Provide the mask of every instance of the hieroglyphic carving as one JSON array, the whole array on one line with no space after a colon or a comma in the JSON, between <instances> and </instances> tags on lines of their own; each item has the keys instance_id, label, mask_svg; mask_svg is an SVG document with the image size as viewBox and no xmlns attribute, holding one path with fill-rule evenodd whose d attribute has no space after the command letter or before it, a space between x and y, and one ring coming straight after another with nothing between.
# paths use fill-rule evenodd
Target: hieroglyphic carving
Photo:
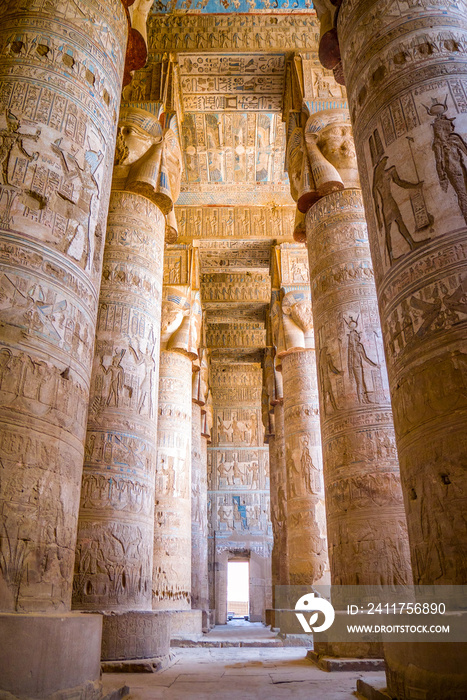
<instances>
[{"instance_id":1,"label":"hieroglyphic carving","mask_svg":"<svg viewBox=\"0 0 467 700\"><path fill-rule=\"evenodd\" d=\"M83 609L103 608L117 610L151 608L154 479L155 467L158 371L162 285L162 267L165 224L163 214L155 204L140 195L114 190L112 194L104 259L104 274L101 287L99 321L96 340L84 468L74 585L74 606ZM145 567L135 585L119 585L112 579L106 583L106 578L114 575L115 547L111 546L113 533L123 528L130 538L137 538L145 552ZM125 581L129 579L128 551L123 547L118 565ZM83 569L82 557L100 556L100 566ZM127 475L120 474L125 467Z\"/></svg>"},{"instance_id":2,"label":"hieroglyphic carving","mask_svg":"<svg viewBox=\"0 0 467 700\"><path fill-rule=\"evenodd\" d=\"M427 6L424 2L413 8L397 1L390 13L379 12L380 2L371 6L358 1L343 4L339 20L339 36L357 148L386 353L403 491L404 489L415 583L456 583L463 579L465 554L455 528L463 508L460 493L464 486L465 423L457 390L445 393L454 376L462 387L466 316L463 312L465 265L464 239L466 223L463 204L464 184L458 176L466 170L464 143L467 117L466 74L462 57L466 44L465 4L448 1ZM445 490L439 459L427 448L439 434L444 455L449 455L448 479L451 485L444 493L441 509L434 490L426 489L427 482ZM445 524L427 529L424 512L439 512L433 522ZM378 190L376 202L373 196L373 183ZM367 22L377 19L370 32ZM441 555L426 556L427 549ZM423 492L423 509L419 503Z\"/></svg>"},{"instance_id":3,"label":"hieroglyphic carving","mask_svg":"<svg viewBox=\"0 0 467 700\"><path fill-rule=\"evenodd\" d=\"M232 209L227 206L206 208L197 206L176 206L176 212L179 229L179 241L195 239L223 238L292 238L294 218L294 208L290 206L278 206L274 209L264 206L243 206L239 201L239 205ZM234 192L230 192L229 197L234 196ZM185 198L182 193L181 199Z\"/></svg>"},{"instance_id":4,"label":"hieroglyphic carving","mask_svg":"<svg viewBox=\"0 0 467 700\"><path fill-rule=\"evenodd\" d=\"M283 389L284 402L285 464L287 479L287 532L288 566L290 583L294 585L329 582L329 566L328 562L321 446L315 356L315 351L311 349L286 353L282 359Z\"/></svg>"},{"instance_id":5,"label":"hieroglyphic carving","mask_svg":"<svg viewBox=\"0 0 467 700\"><path fill-rule=\"evenodd\" d=\"M149 44L149 51L168 51L213 50L218 53L219 49L250 51L264 50L268 51L287 50L292 46L296 49L315 48L319 39L318 21L315 16L300 15L296 17L283 15L251 15L230 13L225 15L220 14L210 15L153 15L149 20L149 33L151 37Z\"/></svg>"},{"instance_id":6,"label":"hieroglyphic carving","mask_svg":"<svg viewBox=\"0 0 467 700\"><path fill-rule=\"evenodd\" d=\"M343 264L348 269L372 269L362 201L357 208L355 197L349 198L350 189L327 195L311 208L307 215L307 243L309 252L319 384L327 521L330 550L331 580L333 584L352 585L360 583L392 585L410 583L410 564L398 465L375 287L372 275L342 275ZM327 200L335 200L334 205L325 210ZM379 514L380 508L384 508L384 519Z\"/></svg>"},{"instance_id":7,"label":"hieroglyphic carving","mask_svg":"<svg viewBox=\"0 0 467 700\"><path fill-rule=\"evenodd\" d=\"M201 278L202 286L202 294L204 302L216 301L221 302L265 302L269 301L270 291L270 280L268 275L257 273L240 274L240 273L214 273L209 274L203 274ZM208 308L212 308L210 304Z\"/></svg>"},{"instance_id":8,"label":"hieroglyphic carving","mask_svg":"<svg viewBox=\"0 0 467 700\"><path fill-rule=\"evenodd\" d=\"M210 537L215 533L216 549L212 563L222 565L221 550L217 545L235 539L235 551L242 550L252 553L254 546L261 559L266 558L265 565L271 554L272 534L269 512L270 501L269 486L269 455L263 439L264 432L261 420L261 401L262 369L260 363L245 362L235 364L211 363L211 379L213 390L214 425L212 445L208 447L210 516L209 527ZM265 604L266 591L258 583L254 595L259 597L258 605Z\"/></svg>"},{"instance_id":9,"label":"hieroglyphic carving","mask_svg":"<svg viewBox=\"0 0 467 700\"><path fill-rule=\"evenodd\" d=\"M264 347L266 339L266 331L262 323L248 323L234 323L210 325L206 331L206 341L209 347L214 348L233 348L258 347Z\"/></svg>"},{"instance_id":10,"label":"hieroglyphic carving","mask_svg":"<svg viewBox=\"0 0 467 700\"><path fill-rule=\"evenodd\" d=\"M158 448L156 472L154 544L153 593L153 609L189 609L191 598L191 511L192 489L191 480L192 360L185 354L163 350L160 359L158 437Z\"/></svg>"},{"instance_id":11,"label":"hieroglyphic carving","mask_svg":"<svg viewBox=\"0 0 467 700\"><path fill-rule=\"evenodd\" d=\"M92 2L83 2L79 10L67 0L61 4L38 2L33 9L8 2L1 6L0 55L0 151L1 169L0 200L1 248L2 381L3 433L8 437L13 427L18 436L14 461L9 454L2 454L0 521L0 575L2 579L2 606L4 610L68 610L70 603L75 539L88 397L104 234L110 188L111 161L115 141L116 113L120 97L127 23L121 0L108 3L97 16ZM81 31L86 25L86 40L83 45Z\"/></svg>"},{"instance_id":12,"label":"hieroglyphic carving","mask_svg":"<svg viewBox=\"0 0 467 700\"><path fill-rule=\"evenodd\" d=\"M208 578L208 544L207 540L208 534L207 509L207 461L206 438L202 436L202 410L200 405L197 401L193 401L192 410L192 436L191 459L191 546L192 550L191 567L191 577L192 607L196 609L209 610Z\"/></svg>"}]
</instances>

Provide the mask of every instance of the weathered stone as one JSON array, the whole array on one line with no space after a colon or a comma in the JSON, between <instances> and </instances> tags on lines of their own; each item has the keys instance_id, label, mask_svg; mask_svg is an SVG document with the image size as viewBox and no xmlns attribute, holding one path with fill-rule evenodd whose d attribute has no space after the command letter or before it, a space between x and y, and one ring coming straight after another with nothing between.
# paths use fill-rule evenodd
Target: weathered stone
<instances>
[{"instance_id":1,"label":"weathered stone","mask_svg":"<svg viewBox=\"0 0 467 700\"><path fill-rule=\"evenodd\" d=\"M289 584L296 585L318 583L325 584L329 583L329 567L327 547L323 476L315 354L313 348L285 354L282 358L283 391L284 395L284 427L286 452L285 456L287 476L287 541Z\"/></svg>"},{"instance_id":2,"label":"weathered stone","mask_svg":"<svg viewBox=\"0 0 467 700\"><path fill-rule=\"evenodd\" d=\"M152 586L153 608L160 610L189 610L191 606L191 431L192 409L191 393L192 373L192 360L184 354L163 350L160 357L158 437L158 452L156 472L155 502L154 554L153 582Z\"/></svg>"}]
</instances>

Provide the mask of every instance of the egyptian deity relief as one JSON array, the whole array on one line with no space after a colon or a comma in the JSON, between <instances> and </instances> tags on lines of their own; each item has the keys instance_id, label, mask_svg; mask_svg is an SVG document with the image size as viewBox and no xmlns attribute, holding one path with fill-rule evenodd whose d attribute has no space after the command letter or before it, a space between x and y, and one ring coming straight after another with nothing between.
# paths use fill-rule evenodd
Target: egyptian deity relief
<instances>
[{"instance_id":1,"label":"egyptian deity relief","mask_svg":"<svg viewBox=\"0 0 467 700\"><path fill-rule=\"evenodd\" d=\"M127 22L120 0L108 3L98 15L93 2L82 2L79 11L73 2L46 3L39 0L25 8L9 1L2 4L0 14L0 226L2 230L0 285L0 303L3 331L1 403L5 410L1 459L0 569L2 608L9 610L67 610L70 602L74 548L94 336L116 123L120 96ZM85 45L78 39L83 28L88 36Z\"/></svg>"},{"instance_id":2,"label":"egyptian deity relief","mask_svg":"<svg viewBox=\"0 0 467 700\"><path fill-rule=\"evenodd\" d=\"M339 36L344 61L370 239L385 346L403 488L406 498L412 562L416 582L454 583L465 578L465 557L456 534L463 507L461 498L465 444L465 431L461 417L466 405L459 388L465 385L465 298L466 158L467 98L463 57L466 43L465 4L448 1L408 8L404 3L395 3L391 15L378 14L378 45L374 43L374 30L366 33L379 4L345 3L339 21ZM435 434L443 455L449 455L449 465L429 448ZM425 511L435 513L427 530Z\"/></svg>"}]
</instances>

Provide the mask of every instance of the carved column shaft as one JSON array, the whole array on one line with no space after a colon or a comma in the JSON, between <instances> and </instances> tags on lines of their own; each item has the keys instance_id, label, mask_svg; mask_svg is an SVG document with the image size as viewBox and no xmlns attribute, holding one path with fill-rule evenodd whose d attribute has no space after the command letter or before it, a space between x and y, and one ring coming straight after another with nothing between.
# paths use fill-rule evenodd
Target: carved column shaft
<instances>
[{"instance_id":1,"label":"carved column shaft","mask_svg":"<svg viewBox=\"0 0 467 700\"><path fill-rule=\"evenodd\" d=\"M453 584L465 582L467 574L467 544L458 532L464 532L465 488L465 458L467 446L466 342L467 310L465 298L467 198L465 140L467 133L466 95L458 90L467 76L464 53L467 42L466 2L450 5L447 12L444 3L398 4L390 9L382 2L343 1L339 16L339 37L353 124L385 345L402 484L406 506L414 579L416 584Z\"/></svg>"},{"instance_id":2,"label":"carved column shaft","mask_svg":"<svg viewBox=\"0 0 467 700\"><path fill-rule=\"evenodd\" d=\"M74 588L74 606L85 610L151 610L154 514L153 510L156 449L158 370L165 219L157 206L140 195L114 191L110 203L92 381L82 489Z\"/></svg>"},{"instance_id":3,"label":"carved column shaft","mask_svg":"<svg viewBox=\"0 0 467 700\"><path fill-rule=\"evenodd\" d=\"M272 585L287 585L288 581L287 525L287 475L285 461L284 416L283 402L281 398L274 407L275 436L270 439L270 478L271 500L271 511L274 540L272 555Z\"/></svg>"},{"instance_id":4,"label":"carved column shaft","mask_svg":"<svg viewBox=\"0 0 467 700\"><path fill-rule=\"evenodd\" d=\"M158 449L156 473L153 585L153 609L189 610L191 606L191 453L192 389L192 360L187 355L163 350L160 357L158 435Z\"/></svg>"},{"instance_id":5,"label":"carved column shaft","mask_svg":"<svg viewBox=\"0 0 467 700\"><path fill-rule=\"evenodd\" d=\"M391 409L376 297L363 206L358 189L349 189L327 195L309 210L306 221L319 385L321 426L331 579L332 585L381 584L406 584L411 581L410 560Z\"/></svg>"},{"instance_id":6,"label":"carved column shaft","mask_svg":"<svg viewBox=\"0 0 467 700\"><path fill-rule=\"evenodd\" d=\"M2 369L1 402L3 442L2 462L0 548L0 610L67 610L70 606L77 518L96 313L115 134L115 117L119 104L127 26L121 0L112 0L101 12L98 24L89 21L94 14L84 1L79 20L71 3L50 3L39 15L10 3L2 12L0 74L2 85L2 139L0 186L0 234L3 337L0 364ZM82 41L83 21L86 25L86 40ZM114 54L111 59L107 50L112 45Z\"/></svg>"},{"instance_id":7,"label":"carved column shaft","mask_svg":"<svg viewBox=\"0 0 467 700\"><path fill-rule=\"evenodd\" d=\"M192 523L192 570L191 574L192 586L192 608L207 611L209 607L208 578L207 543L207 438L202 435L202 424L204 420L201 407L198 403L193 402L192 407Z\"/></svg>"},{"instance_id":8,"label":"carved column shaft","mask_svg":"<svg viewBox=\"0 0 467 700\"><path fill-rule=\"evenodd\" d=\"M329 568L327 547L320 431L315 354L313 348L288 353L282 357L282 365L284 409L285 458L287 477L287 530L289 583L293 585L329 582Z\"/></svg>"}]
</instances>

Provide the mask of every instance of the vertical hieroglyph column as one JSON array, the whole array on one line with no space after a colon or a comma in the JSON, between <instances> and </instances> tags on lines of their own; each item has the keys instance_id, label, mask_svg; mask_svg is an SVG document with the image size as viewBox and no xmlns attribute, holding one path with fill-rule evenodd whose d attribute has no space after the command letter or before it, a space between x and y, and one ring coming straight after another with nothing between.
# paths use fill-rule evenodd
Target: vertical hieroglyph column
<instances>
[{"instance_id":1,"label":"vertical hieroglyph column","mask_svg":"<svg viewBox=\"0 0 467 700\"><path fill-rule=\"evenodd\" d=\"M173 145L168 133L164 134L158 119L146 109L123 107L121 111L104 257L89 411L76 555L73 604L76 609L107 611L112 617L104 619L102 657L107 660L162 656L160 645L153 646L156 635L149 628L162 624L152 611L152 578L154 511L154 488L157 441L157 411L165 215L173 206L170 192L160 187L161 175L168 175L166 182L177 177L177 173L166 173L167 151ZM135 611L145 611L144 615L135 616Z\"/></svg>"},{"instance_id":2,"label":"vertical hieroglyph column","mask_svg":"<svg viewBox=\"0 0 467 700\"><path fill-rule=\"evenodd\" d=\"M96 13L94 4L85 0L79 5L68 1L35 4L6 2L1 6L0 51L0 260L0 312L2 329L0 403L2 439L0 450L0 611L67 613L70 609L76 532L94 338L103 249L128 23L121 0L111 0ZM31 623L31 617L8 620L8 631L0 630L0 638L7 641L9 651L2 649L1 689L26 695L36 692L37 675L24 669L19 675L10 655L20 651L28 664L28 650L15 634ZM57 648L42 654L43 677L49 677L43 693L59 691L61 681L45 672L49 659L56 669L77 660L70 649L66 660L61 652L61 632L70 625L95 625L91 617L87 621L64 617L55 620ZM35 617L36 630L52 623L52 618ZM76 655L82 652L82 630L76 629ZM80 672L76 669L65 681L81 685ZM35 649L43 638L40 630L32 643Z\"/></svg>"},{"instance_id":3,"label":"vertical hieroglyph column","mask_svg":"<svg viewBox=\"0 0 467 700\"><path fill-rule=\"evenodd\" d=\"M192 585L192 608L201 610L203 614L203 629L208 628L209 594L208 585L207 516L207 449L206 414L202 407L205 405L207 390L207 380L208 368L206 358L206 352L204 352L200 370L193 373L192 406L192 469L192 569L191 573Z\"/></svg>"},{"instance_id":4,"label":"vertical hieroglyph column","mask_svg":"<svg viewBox=\"0 0 467 700\"><path fill-rule=\"evenodd\" d=\"M392 416L374 279L360 190L356 187L328 193L309 209L306 221L318 373L328 538L332 585L368 584L381 585L408 584L411 580L409 550ZM340 172L345 184L350 181L358 185L355 154L349 117L346 110L330 110L312 115L306 124L305 133L311 171L315 172L324 163Z\"/></svg>"},{"instance_id":5,"label":"vertical hieroglyph column","mask_svg":"<svg viewBox=\"0 0 467 700\"><path fill-rule=\"evenodd\" d=\"M358 2L342 4L339 32L370 239L386 354L402 482L405 499L415 583L455 584L465 582L467 571L467 543L458 533L464 530L463 512L465 508L465 459L467 444L466 345L467 309L465 297L467 199L466 170L467 97L462 86L467 74L463 53L467 43L466 2L450 4L448 13L443 4L411 7L400 4L388 11L382 2Z\"/></svg>"}]
</instances>

